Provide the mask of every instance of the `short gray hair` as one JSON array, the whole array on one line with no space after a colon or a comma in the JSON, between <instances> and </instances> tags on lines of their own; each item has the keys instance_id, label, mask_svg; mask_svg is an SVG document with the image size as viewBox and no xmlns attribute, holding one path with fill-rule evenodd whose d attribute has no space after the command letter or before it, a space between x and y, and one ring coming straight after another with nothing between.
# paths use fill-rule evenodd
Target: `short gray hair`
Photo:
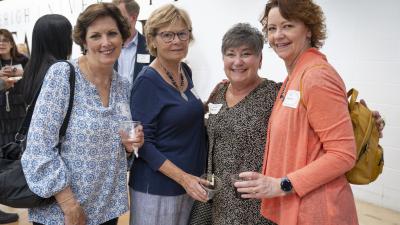
<instances>
[{"instance_id":1,"label":"short gray hair","mask_svg":"<svg viewBox=\"0 0 400 225\"><path fill-rule=\"evenodd\" d=\"M261 53L265 42L263 34L256 28L247 23L237 23L225 33L222 40L222 45L221 50L223 55L228 50L226 49L239 47L245 45L247 46L257 54Z\"/></svg>"}]
</instances>

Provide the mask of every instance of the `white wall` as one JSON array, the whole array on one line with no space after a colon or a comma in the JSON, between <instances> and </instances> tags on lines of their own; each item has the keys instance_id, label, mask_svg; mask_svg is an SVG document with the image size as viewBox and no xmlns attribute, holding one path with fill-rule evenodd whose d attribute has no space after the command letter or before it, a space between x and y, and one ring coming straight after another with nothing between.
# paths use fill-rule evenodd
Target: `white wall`
<instances>
[{"instance_id":1,"label":"white wall","mask_svg":"<svg viewBox=\"0 0 400 225\"><path fill-rule=\"evenodd\" d=\"M395 0L373 1L352 0L348 1L341 0L337 1L326 1L319 1L326 13L329 35L327 43L323 50L328 56L331 62L340 72L346 83L347 87L356 87L360 92L361 97L367 99L370 107L377 109L384 115L387 123L381 143L385 151L385 165L383 173L374 184L363 186L353 186L355 196L382 206L400 211L400 143L399 139L400 127L400 101L398 97L400 93L400 29L396 21L400 21L400 2Z\"/></svg>"},{"instance_id":2,"label":"white wall","mask_svg":"<svg viewBox=\"0 0 400 225\"><path fill-rule=\"evenodd\" d=\"M380 1L364 0L315 0L322 6L327 18L328 38L322 50L340 74L348 87L356 87L360 92L360 97L365 98L371 108L378 109L384 116L387 123L381 143L385 151L385 165L383 174L372 184L364 186L352 186L356 197L376 204L385 207L400 211L400 154L400 143L399 139L400 127L400 31L397 21L400 21L400 2L396 0L384 0ZM149 5L150 0L138 0L142 8L140 19L145 19L153 9L165 3L173 3L186 9L192 17L195 41L191 47L187 60L192 67L194 74L194 82L202 98L206 99L210 91L218 81L224 78L220 49L221 41L224 32L237 22L248 22L257 27L261 28L258 19L262 13L266 0L179 0L175 2L171 0L153 0L153 6ZM60 13L66 15L74 23L79 12L89 4L97 1L81 0L70 0L71 6L64 0L5 0L0 3L0 26L19 32L18 40L26 31L30 40L30 33L34 23L39 16L46 13ZM264 52L263 67L260 72L263 76L278 81L282 81L286 75L283 64L266 44ZM24 17L24 12L27 8L29 12L29 17L26 23L21 19L14 19ZM79 56L79 49L75 47L73 56ZM7 25L4 18L14 17L13 21L7 18Z\"/></svg>"}]
</instances>

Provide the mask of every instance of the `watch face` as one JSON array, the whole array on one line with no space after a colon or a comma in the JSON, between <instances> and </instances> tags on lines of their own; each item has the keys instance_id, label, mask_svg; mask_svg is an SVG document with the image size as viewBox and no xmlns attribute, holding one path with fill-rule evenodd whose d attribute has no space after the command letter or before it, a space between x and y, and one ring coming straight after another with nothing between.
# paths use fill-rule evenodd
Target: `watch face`
<instances>
[{"instance_id":1,"label":"watch face","mask_svg":"<svg viewBox=\"0 0 400 225\"><path fill-rule=\"evenodd\" d=\"M285 192L290 192L292 189L292 185L290 181L287 177L286 177L282 179L281 182L281 189Z\"/></svg>"}]
</instances>

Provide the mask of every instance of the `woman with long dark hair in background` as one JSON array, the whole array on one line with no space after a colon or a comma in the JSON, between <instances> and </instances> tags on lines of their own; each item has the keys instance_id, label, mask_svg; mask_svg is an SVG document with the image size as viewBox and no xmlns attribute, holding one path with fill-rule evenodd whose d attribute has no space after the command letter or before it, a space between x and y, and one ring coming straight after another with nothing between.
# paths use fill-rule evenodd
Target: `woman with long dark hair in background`
<instances>
[{"instance_id":1,"label":"woman with long dark hair in background","mask_svg":"<svg viewBox=\"0 0 400 225\"><path fill-rule=\"evenodd\" d=\"M24 89L24 98L26 103L30 104L37 90L40 89L41 85L48 68L57 60L66 60L71 55L72 49L72 26L68 19L61 15L55 14L48 14L39 18L35 24L32 35L32 46L31 57L25 68L23 77Z\"/></svg>"}]
</instances>

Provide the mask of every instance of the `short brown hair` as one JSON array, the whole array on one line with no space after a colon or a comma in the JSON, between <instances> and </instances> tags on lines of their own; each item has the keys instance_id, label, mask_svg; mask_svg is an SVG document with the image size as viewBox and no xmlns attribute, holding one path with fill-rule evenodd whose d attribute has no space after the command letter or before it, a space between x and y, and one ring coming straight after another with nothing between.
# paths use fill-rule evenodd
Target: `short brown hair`
<instances>
[{"instance_id":1,"label":"short brown hair","mask_svg":"<svg viewBox=\"0 0 400 225\"><path fill-rule=\"evenodd\" d=\"M122 3L124 3L125 7L126 10L128 14L132 16L133 15L139 15L140 9L140 7L138 3L134 0L112 0L112 3L116 5L117 6Z\"/></svg>"},{"instance_id":2,"label":"short brown hair","mask_svg":"<svg viewBox=\"0 0 400 225\"><path fill-rule=\"evenodd\" d=\"M322 10L320 6L316 4L311 0L269 0L265 8L264 14L260 21L263 26L263 31L267 37L268 31L267 27L268 23L268 15L271 9L277 7L279 10L281 15L287 20L292 20L299 21L303 22L310 31L312 35L311 38L311 46L317 48L321 48L323 45L326 38L326 29L325 18Z\"/></svg>"},{"instance_id":3,"label":"short brown hair","mask_svg":"<svg viewBox=\"0 0 400 225\"><path fill-rule=\"evenodd\" d=\"M190 18L188 14L185 10L179 8L171 4L167 4L153 11L147 21L144 27L144 32L146 39L148 49L151 55L156 56L157 54L157 49L153 45L153 39L157 33L159 29L163 27L173 23L178 20L182 20L185 24L189 30L192 31L192 23ZM189 41L192 41L194 38L191 31L190 33Z\"/></svg>"},{"instance_id":4,"label":"short brown hair","mask_svg":"<svg viewBox=\"0 0 400 225\"><path fill-rule=\"evenodd\" d=\"M88 28L96 19L104 17L111 17L116 21L118 29L121 34L124 43L128 39L130 35L129 26L126 20L122 15L119 9L112 3L97 3L89 6L80 14L77 20L76 24L74 28L73 35L74 42L80 46L82 52L85 54L84 44Z\"/></svg>"}]
</instances>

